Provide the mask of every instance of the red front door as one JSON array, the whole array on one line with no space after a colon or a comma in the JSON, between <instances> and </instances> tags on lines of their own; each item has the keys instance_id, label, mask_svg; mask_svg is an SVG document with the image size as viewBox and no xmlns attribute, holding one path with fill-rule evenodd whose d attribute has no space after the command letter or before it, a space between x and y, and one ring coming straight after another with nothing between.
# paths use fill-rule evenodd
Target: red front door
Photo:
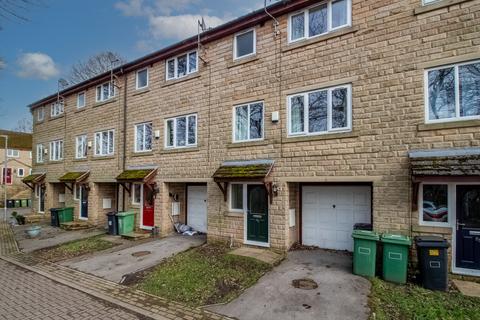
<instances>
[{"instance_id":1,"label":"red front door","mask_svg":"<svg viewBox=\"0 0 480 320\"><path fill-rule=\"evenodd\" d=\"M6 168L6 174L5 172L5 168L3 168L2 180L2 184L8 184L8 185L12 184L12 169L10 168Z\"/></svg>"},{"instance_id":2,"label":"red front door","mask_svg":"<svg viewBox=\"0 0 480 320\"><path fill-rule=\"evenodd\" d=\"M142 221L143 227L154 227L154 204L155 200L153 191L149 186L145 185L143 187L144 192L143 197L143 217Z\"/></svg>"}]
</instances>

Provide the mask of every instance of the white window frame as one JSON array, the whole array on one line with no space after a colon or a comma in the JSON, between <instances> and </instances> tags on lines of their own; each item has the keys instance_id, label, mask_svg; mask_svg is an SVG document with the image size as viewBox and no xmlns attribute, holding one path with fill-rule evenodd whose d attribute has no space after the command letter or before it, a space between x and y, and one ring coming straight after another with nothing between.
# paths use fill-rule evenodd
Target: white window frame
<instances>
[{"instance_id":1,"label":"white window frame","mask_svg":"<svg viewBox=\"0 0 480 320\"><path fill-rule=\"evenodd\" d=\"M326 1L321 2L290 14L288 17L288 43L293 43L304 40L311 39L321 36L343 28L350 27L352 24L352 5L351 0L347 0L347 23L344 25L336 27L332 27L332 3L336 0L330 0ZM309 37L309 11L314 8L321 6L327 2L327 31L323 33L313 36ZM292 31L293 25L292 21L292 17L302 13L304 14L304 33L303 37L296 39L292 39L293 32Z\"/></svg>"},{"instance_id":2,"label":"white window frame","mask_svg":"<svg viewBox=\"0 0 480 320\"><path fill-rule=\"evenodd\" d=\"M85 107L86 105L86 91L82 91L77 94L77 109L81 109ZM83 105L80 104L80 96L82 96L83 94Z\"/></svg>"},{"instance_id":3,"label":"white window frame","mask_svg":"<svg viewBox=\"0 0 480 320\"><path fill-rule=\"evenodd\" d=\"M229 183L228 188L228 189L229 211L232 212L244 214L245 212L245 208L246 204L245 201L245 197L247 185L246 183L240 183L234 182L236 183ZM240 208L233 208L232 205L233 201L232 200L233 193L232 192L232 186L234 185L241 185L242 187L242 202L243 208L239 209Z\"/></svg>"},{"instance_id":4,"label":"white window frame","mask_svg":"<svg viewBox=\"0 0 480 320\"><path fill-rule=\"evenodd\" d=\"M149 68L148 67L141 69L137 71L136 72L136 81L135 79L136 85L136 90L144 89L149 87ZM138 76L140 72L144 72L142 71L146 71L146 85L142 87L139 86L139 78Z\"/></svg>"},{"instance_id":5,"label":"white window frame","mask_svg":"<svg viewBox=\"0 0 480 320\"><path fill-rule=\"evenodd\" d=\"M115 130L113 129L108 129L110 130L106 130L95 132L94 139L94 153L95 157L104 157L113 156L115 153ZM111 154L108 150L110 149L110 145L107 146L107 153L104 153L103 146L103 133L104 133L106 132L108 133L107 138L109 138L111 132L112 134L112 151ZM97 135L100 135L100 153L97 153Z\"/></svg>"},{"instance_id":6,"label":"white window frame","mask_svg":"<svg viewBox=\"0 0 480 320\"><path fill-rule=\"evenodd\" d=\"M352 110L352 84L345 84L332 87L322 88L305 92L298 93L287 96L287 117L288 137L305 136L310 136L325 135L342 132L351 132L352 130L353 115ZM327 130L323 132L314 132L312 133L308 132L309 125L308 112L308 94L318 91L328 91L327 98ZM339 128L332 128L332 109L331 100L332 92L337 89L341 89L342 88L347 88L347 127ZM304 131L292 133L291 129L291 97L301 96L302 94L304 98Z\"/></svg>"},{"instance_id":7,"label":"white window frame","mask_svg":"<svg viewBox=\"0 0 480 320\"><path fill-rule=\"evenodd\" d=\"M49 149L50 154L49 161L55 162L60 161L62 161L64 156L64 144L63 140L55 140L50 142L50 151ZM58 156L57 158L56 154L58 149L59 149Z\"/></svg>"},{"instance_id":8,"label":"white window frame","mask_svg":"<svg viewBox=\"0 0 480 320\"><path fill-rule=\"evenodd\" d=\"M422 5L424 6L431 5L435 3L441 2L443 0L422 0Z\"/></svg>"},{"instance_id":9,"label":"white window frame","mask_svg":"<svg viewBox=\"0 0 480 320\"><path fill-rule=\"evenodd\" d=\"M75 158L78 159L86 159L87 157L86 153L88 153L88 144L87 135L80 135L75 137ZM80 140L84 140L84 145L82 148L82 154L79 155L78 151L79 143L82 141Z\"/></svg>"},{"instance_id":10,"label":"white window frame","mask_svg":"<svg viewBox=\"0 0 480 320\"><path fill-rule=\"evenodd\" d=\"M17 177L20 177L21 178L25 176L25 172L24 168L17 168ZM19 173L22 172L22 174Z\"/></svg>"},{"instance_id":11,"label":"white window frame","mask_svg":"<svg viewBox=\"0 0 480 320\"><path fill-rule=\"evenodd\" d=\"M39 163L43 163L44 161L44 145L42 144L37 144L36 147L36 162Z\"/></svg>"},{"instance_id":12,"label":"white window frame","mask_svg":"<svg viewBox=\"0 0 480 320\"><path fill-rule=\"evenodd\" d=\"M250 142L257 141L261 141L265 139L265 106L264 101L255 101L257 102L253 102L236 105L233 108L233 114L232 137L232 141L235 143ZM247 131L249 136L250 134L250 125L251 105L258 104L262 103L262 137L253 139L248 138L244 140L236 140L236 128L237 130L236 123L236 112L237 108L245 106L248 106L248 126Z\"/></svg>"},{"instance_id":13,"label":"white window frame","mask_svg":"<svg viewBox=\"0 0 480 320\"><path fill-rule=\"evenodd\" d=\"M115 98L117 89L116 91L115 82L109 81L107 82L105 82L100 85L97 86L95 92L95 98L97 103L104 102L109 100ZM104 96L103 86L106 86L104 85L109 85L109 96L107 97ZM101 90L100 99L99 99L98 95L98 91L99 89Z\"/></svg>"},{"instance_id":14,"label":"white window frame","mask_svg":"<svg viewBox=\"0 0 480 320\"><path fill-rule=\"evenodd\" d=\"M37 198L39 198L40 190L39 190L41 185L39 184L35 184L35 198L39 199Z\"/></svg>"},{"instance_id":15,"label":"white window frame","mask_svg":"<svg viewBox=\"0 0 480 320\"><path fill-rule=\"evenodd\" d=\"M191 74L193 74L199 71L199 63L198 65L199 58L199 54L197 50L193 50L188 52L187 52L165 60L165 73L166 79L167 81L171 80L180 79L185 77ZM186 75L178 76L178 58L185 55L187 56L187 71ZM190 66L189 62L190 54L195 53L196 51L196 69L193 71L190 70ZM174 67L175 73L174 77L169 78L168 67L168 63L173 60L174 62Z\"/></svg>"},{"instance_id":16,"label":"white window frame","mask_svg":"<svg viewBox=\"0 0 480 320\"><path fill-rule=\"evenodd\" d=\"M456 185L459 183L437 182L423 182L419 184L418 193L418 220L420 226L441 227L450 228L454 225L453 219L454 215L454 208L452 208L456 206L455 192L456 194ZM448 210L448 222L443 222L423 221L423 185L447 185L448 189L447 188L448 195L447 200L448 198L448 204L447 202Z\"/></svg>"},{"instance_id":17,"label":"white window frame","mask_svg":"<svg viewBox=\"0 0 480 320\"><path fill-rule=\"evenodd\" d=\"M472 60L472 61L440 66L432 68L426 69L424 72L424 101L425 123L440 123L461 121L472 120L480 119L480 115L474 116L460 116L460 90L459 71L459 67L472 64L480 63L480 60ZM429 99L429 72L434 71L445 69L449 68L454 68L455 94L455 117L450 118L438 119L429 119L430 112Z\"/></svg>"},{"instance_id":18,"label":"white window frame","mask_svg":"<svg viewBox=\"0 0 480 320\"><path fill-rule=\"evenodd\" d=\"M143 185L140 183L133 183L132 186L132 197L131 201L132 205L140 206L142 204L143 190ZM135 201L135 189L138 188L140 189L140 201L138 202Z\"/></svg>"},{"instance_id":19,"label":"white window frame","mask_svg":"<svg viewBox=\"0 0 480 320\"><path fill-rule=\"evenodd\" d=\"M234 36L234 40L233 53L234 60L237 60L246 58L257 55L256 54L256 49L257 37L256 30L255 28L252 28L245 30L235 34ZM242 56L237 56L237 37L253 31L253 52Z\"/></svg>"},{"instance_id":20,"label":"white window frame","mask_svg":"<svg viewBox=\"0 0 480 320\"><path fill-rule=\"evenodd\" d=\"M196 113L193 114L183 115L165 119L164 127L164 143L165 149L178 149L196 147L198 143L198 117ZM186 117L186 142L185 146L177 146L177 119L182 117ZM195 144L188 144L188 118L192 116L196 117L195 118ZM173 121L173 146L168 146L168 121Z\"/></svg>"},{"instance_id":21,"label":"white window frame","mask_svg":"<svg viewBox=\"0 0 480 320\"><path fill-rule=\"evenodd\" d=\"M37 122L41 122L45 120L45 108L46 107L42 106L37 109Z\"/></svg>"},{"instance_id":22,"label":"white window frame","mask_svg":"<svg viewBox=\"0 0 480 320\"><path fill-rule=\"evenodd\" d=\"M60 102L58 101L51 104L51 114L50 114L52 118L60 117L64 112L64 102L60 101Z\"/></svg>"},{"instance_id":23,"label":"white window frame","mask_svg":"<svg viewBox=\"0 0 480 320\"><path fill-rule=\"evenodd\" d=\"M7 157L10 158L19 158L20 156L20 151L16 149L7 149Z\"/></svg>"},{"instance_id":24,"label":"white window frame","mask_svg":"<svg viewBox=\"0 0 480 320\"><path fill-rule=\"evenodd\" d=\"M134 152L136 153L140 153L151 152L153 149L153 135L154 137L153 128L153 123L151 122L143 122L145 123L140 123L135 125L134 130L134 137L135 141L134 144ZM149 149L145 149L146 141L147 135L146 137L146 133L145 126L149 124L150 124L152 128L151 144L151 148ZM138 133L137 131L139 126L143 126L144 130L143 140L144 148L143 150L140 150L138 145L137 142Z\"/></svg>"},{"instance_id":25,"label":"white window frame","mask_svg":"<svg viewBox=\"0 0 480 320\"><path fill-rule=\"evenodd\" d=\"M75 201L79 201L81 197L81 187L77 184L75 183L73 186L73 197ZM78 197L77 196L77 191L79 192Z\"/></svg>"}]
</instances>

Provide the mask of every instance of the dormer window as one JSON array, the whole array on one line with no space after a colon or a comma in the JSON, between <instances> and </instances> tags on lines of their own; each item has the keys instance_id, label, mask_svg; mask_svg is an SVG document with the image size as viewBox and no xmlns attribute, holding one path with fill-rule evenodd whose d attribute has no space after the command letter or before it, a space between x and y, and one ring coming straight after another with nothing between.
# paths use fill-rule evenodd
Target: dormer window
<instances>
[{"instance_id":1,"label":"dormer window","mask_svg":"<svg viewBox=\"0 0 480 320\"><path fill-rule=\"evenodd\" d=\"M198 56L197 51L192 51L192 52L175 57L166 61L166 79L171 80L181 78L198 71Z\"/></svg>"}]
</instances>

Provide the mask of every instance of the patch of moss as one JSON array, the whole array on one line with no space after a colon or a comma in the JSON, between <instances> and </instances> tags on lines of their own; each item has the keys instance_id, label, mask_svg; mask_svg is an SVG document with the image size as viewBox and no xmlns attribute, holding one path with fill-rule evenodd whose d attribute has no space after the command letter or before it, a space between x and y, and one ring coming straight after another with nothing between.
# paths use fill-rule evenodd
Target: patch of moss
<instances>
[{"instance_id":1,"label":"patch of moss","mask_svg":"<svg viewBox=\"0 0 480 320\"><path fill-rule=\"evenodd\" d=\"M252 178L265 177L268 173L271 167L271 164L253 164L255 165L235 166L223 166L218 169L214 174L214 178Z\"/></svg>"},{"instance_id":2,"label":"patch of moss","mask_svg":"<svg viewBox=\"0 0 480 320\"><path fill-rule=\"evenodd\" d=\"M33 174L28 176L23 179L22 180L22 181L27 183L29 182L33 182L42 176L42 174Z\"/></svg>"},{"instance_id":3,"label":"patch of moss","mask_svg":"<svg viewBox=\"0 0 480 320\"><path fill-rule=\"evenodd\" d=\"M119 180L142 180L149 175L152 171L152 169L140 169L138 170L127 170L121 173L116 179Z\"/></svg>"},{"instance_id":4,"label":"patch of moss","mask_svg":"<svg viewBox=\"0 0 480 320\"><path fill-rule=\"evenodd\" d=\"M60 181L65 182L75 181L82 176L86 174L86 172L69 172L59 178Z\"/></svg>"}]
</instances>

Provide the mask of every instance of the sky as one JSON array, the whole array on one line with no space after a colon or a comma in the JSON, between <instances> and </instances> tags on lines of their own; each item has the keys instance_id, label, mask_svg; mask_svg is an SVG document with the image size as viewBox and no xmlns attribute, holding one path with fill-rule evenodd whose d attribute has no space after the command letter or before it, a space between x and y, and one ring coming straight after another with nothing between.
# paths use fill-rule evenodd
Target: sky
<instances>
[{"instance_id":1,"label":"sky","mask_svg":"<svg viewBox=\"0 0 480 320\"><path fill-rule=\"evenodd\" d=\"M29 21L7 17L0 12L0 57L3 61L0 65L0 129L14 129L19 120L30 116L27 106L31 103L56 92L58 79L67 77L71 66L79 61L85 61L91 56L103 51L115 52L130 61L196 34L198 19L203 16L208 27L213 27L263 7L264 0L89 0L32 0L35 4L25 9L19 9L18 13Z\"/></svg>"}]
</instances>

